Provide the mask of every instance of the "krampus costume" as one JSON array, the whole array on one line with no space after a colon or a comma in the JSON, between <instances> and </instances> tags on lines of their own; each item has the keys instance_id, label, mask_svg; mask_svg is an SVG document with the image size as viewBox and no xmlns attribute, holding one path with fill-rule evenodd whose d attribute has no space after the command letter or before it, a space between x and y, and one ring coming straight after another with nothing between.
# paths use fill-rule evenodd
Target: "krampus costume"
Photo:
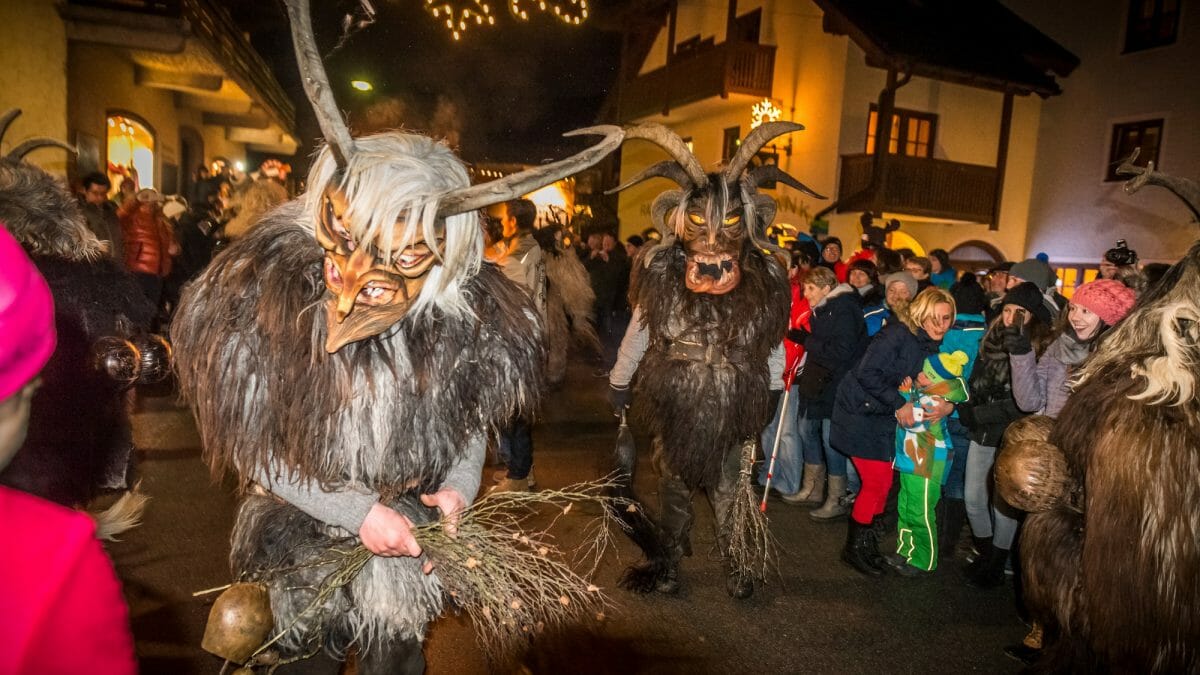
<instances>
[{"instance_id":1,"label":"krampus costume","mask_svg":"<svg viewBox=\"0 0 1200 675\"><path fill-rule=\"evenodd\" d=\"M766 180L780 181L808 193L815 194L774 166L746 171L751 158L771 138L804 128L797 124L777 122L762 125L750 133L723 171L706 174L681 139L663 126L649 125L628 129L625 137L647 139L663 147L674 158L652 166L617 189L626 188L654 176L669 177L682 187L656 197L651 208L653 222L663 235L660 242L646 246L636 262L631 297L636 309L610 376L611 397L618 414L624 408L636 369L637 416L655 435L655 463L660 473L660 509L655 533L635 526L634 537L648 557L646 564L628 570L622 583L637 591L677 592L679 558L690 552L689 533L693 518L691 497L698 488L706 489L716 518L718 543L729 567L728 592L739 599L752 594L752 578L762 574L737 562L744 522L735 523L735 503L748 478L756 441L770 417L768 362L774 351L782 361L781 343L788 319L790 292L783 265L769 250L764 231L774 218L775 202L756 190Z\"/></svg>"},{"instance_id":2,"label":"krampus costume","mask_svg":"<svg viewBox=\"0 0 1200 675\"><path fill-rule=\"evenodd\" d=\"M602 348L592 320L592 312L596 294L591 287L587 271L573 251L563 249L561 242L562 228L556 224L535 230L534 236L543 251L547 281L546 306L546 342L548 353L546 380L551 389L560 386L565 378L569 350L572 343L597 355L601 354Z\"/></svg>"},{"instance_id":3,"label":"krampus costume","mask_svg":"<svg viewBox=\"0 0 1200 675\"><path fill-rule=\"evenodd\" d=\"M436 518L417 496L453 490L468 505L477 491L488 431L536 403L543 356L540 321L526 293L481 259L482 241L477 209L535 189L593 164L620 144L620 130L611 127L604 142L576 157L471 188L465 166L443 145L425 137L395 132L351 139L336 109L312 37L307 1L289 0L288 7L304 82L328 142L315 159L304 196L273 211L224 252L185 291L174 325L181 388L194 406L207 460L216 472L233 468L250 487L234 526L231 562L236 577L262 583L269 594L277 639L255 664L303 657L323 650L339 660L357 644L361 673L421 672L425 626L443 610L438 573L423 574L420 559L374 556L351 581L310 604L335 565L319 564L356 545L363 521L380 502L419 524ZM233 660L245 661L256 645Z\"/></svg>"},{"instance_id":4,"label":"krampus costume","mask_svg":"<svg viewBox=\"0 0 1200 675\"><path fill-rule=\"evenodd\" d=\"M1200 247L1199 243L1141 298L1134 310L1109 332L1079 373L1071 395L1055 422L1036 416L1010 426L996 468L998 490L1010 504L1029 511L1020 539L1026 602L1033 618L1044 627L1044 651L1034 670L1049 672L1200 673L1200 491L1200 308ZM1200 219L1200 187L1196 183L1125 165L1124 171L1141 174L1126 187L1129 192L1147 182L1168 187L1187 202L1193 215Z\"/></svg>"},{"instance_id":5,"label":"krampus costume","mask_svg":"<svg viewBox=\"0 0 1200 675\"><path fill-rule=\"evenodd\" d=\"M31 256L54 295L58 347L42 373L42 386L31 414L27 441L0 477L1 483L68 506L84 506L105 489L126 489L133 445L125 393L135 382L159 379L168 372L166 345L144 333L153 311L132 278L105 253L103 244L89 229L76 199L61 181L21 159L27 152L44 145L70 146L46 139L30 139L0 159L0 219ZM117 508L98 523L100 536L114 535L112 518L122 516ZM13 109L0 119L0 138L20 111Z\"/></svg>"}]
</instances>

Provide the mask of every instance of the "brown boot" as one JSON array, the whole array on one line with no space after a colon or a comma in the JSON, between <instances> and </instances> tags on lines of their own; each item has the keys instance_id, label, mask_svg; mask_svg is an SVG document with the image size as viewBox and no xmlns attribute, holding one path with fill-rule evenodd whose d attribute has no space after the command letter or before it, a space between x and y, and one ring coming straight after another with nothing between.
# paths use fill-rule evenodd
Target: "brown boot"
<instances>
[{"instance_id":1,"label":"brown boot","mask_svg":"<svg viewBox=\"0 0 1200 675\"><path fill-rule=\"evenodd\" d=\"M803 505L818 505L824 501L826 468L824 464L805 464L803 473L802 486L796 494L781 496L782 500L790 504Z\"/></svg>"}]
</instances>

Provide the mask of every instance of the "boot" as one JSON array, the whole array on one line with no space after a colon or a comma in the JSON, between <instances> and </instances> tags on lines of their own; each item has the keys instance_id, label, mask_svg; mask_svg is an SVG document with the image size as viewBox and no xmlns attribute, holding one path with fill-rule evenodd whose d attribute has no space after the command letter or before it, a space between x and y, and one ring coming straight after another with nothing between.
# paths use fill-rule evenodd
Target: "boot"
<instances>
[{"instance_id":1,"label":"boot","mask_svg":"<svg viewBox=\"0 0 1200 675\"><path fill-rule=\"evenodd\" d=\"M847 539L840 556L841 560L863 574L872 577L881 577L884 573L883 568L873 563L873 558L879 556L878 550L875 546L871 526L858 523L851 518L848 522Z\"/></svg>"},{"instance_id":2,"label":"boot","mask_svg":"<svg viewBox=\"0 0 1200 675\"><path fill-rule=\"evenodd\" d=\"M953 558L961 535L962 528L966 518L965 504L963 500L955 499L942 499L937 506L944 509L944 513L940 514L937 518L939 525L939 558L946 559Z\"/></svg>"},{"instance_id":3,"label":"boot","mask_svg":"<svg viewBox=\"0 0 1200 675\"><path fill-rule=\"evenodd\" d=\"M826 469L825 464L804 464L802 487L797 493L790 495L783 495L782 500L790 504L803 505L814 505L821 504L824 499L824 488Z\"/></svg>"},{"instance_id":4,"label":"boot","mask_svg":"<svg viewBox=\"0 0 1200 675\"><path fill-rule=\"evenodd\" d=\"M880 544L886 535L887 528L883 520L883 515L879 514L873 518L870 526L871 548L869 552L869 559L872 565L882 570L886 570L887 564L885 556L880 553Z\"/></svg>"},{"instance_id":5,"label":"boot","mask_svg":"<svg viewBox=\"0 0 1200 675\"><path fill-rule=\"evenodd\" d=\"M983 537L976 537L972 535L973 544L975 551L974 555L967 558L969 563L964 570L968 576L972 576L977 573L983 566L990 556L993 548L991 536Z\"/></svg>"},{"instance_id":6,"label":"boot","mask_svg":"<svg viewBox=\"0 0 1200 675\"><path fill-rule=\"evenodd\" d=\"M999 587L1005 583L1005 566L1008 558L1009 550L993 546L987 557L975 573L968 576L967 584L973 587L981 589L989 589Z\"/></svg>"},{"instance_id":7,"label":"boot","mask_svg":"<svg viewBox=\"0 0 1200 675\"><path fill-rule=\"evenodd\" d=\"M828 489L823 506L809 513L810 518L817 521L831 521L844 516L849 512L842 498L846 495L847 481L847 476L832 476L828 476Z\"/></svg>"}]
</instances>

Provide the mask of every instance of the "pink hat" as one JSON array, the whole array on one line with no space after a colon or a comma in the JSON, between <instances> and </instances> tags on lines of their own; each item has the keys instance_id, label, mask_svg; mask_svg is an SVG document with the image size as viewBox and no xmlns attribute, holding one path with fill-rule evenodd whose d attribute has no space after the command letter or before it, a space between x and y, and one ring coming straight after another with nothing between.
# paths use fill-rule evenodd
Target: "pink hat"
<instances>
[{"instance_id":1,"label":"pink hat","mask_svg":"<svg viewBox=\"0 0 1200 675\"><path fill-rule=\"evenodd\" d=\"M54 351L56 343L53 299L47 283L22 248L0 223L0 401L9 398L38 375Z\"/></svg>"},{"instance_id":2,"label":"pink hat","mask_svg":"<svg viewBox=\"0 0 1200 675\"><path fill-rule=\"evenodd\" d=\"M1136 302L1136 296L1132 290L1119 281L1107 279L1099 279L1083 285L1076 289L1071 302L1087 309L1100 317L1103 322L1109 326L1113 326L1127 315Z\"/></svg>"}]
</instances>

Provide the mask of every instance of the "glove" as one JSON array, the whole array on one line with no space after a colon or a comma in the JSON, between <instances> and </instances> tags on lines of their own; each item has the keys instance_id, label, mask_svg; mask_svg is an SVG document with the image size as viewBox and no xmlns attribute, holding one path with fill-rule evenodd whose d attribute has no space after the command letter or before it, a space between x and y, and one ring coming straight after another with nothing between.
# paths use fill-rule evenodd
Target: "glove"
<instances>
[{"instance_id":1,"label":"glove","mask_svg":"<svg viewBox=\"0 0 1200 675\"><path fill-rule=\"evenodd\" d=\"M792 328L787 331L787 338L793 342L803 345L810 333L810 332L802 328Z\"/></svg>"},{"instance_id":2,"label":"glove","mask_svg":"<svg viewBox=\"0 0 1200 675\"><path fill-rule=\"evenodd\" d=\"M612 408L614 415L619 417L630 405L631 397L631 391L629 386L620 387L609 384L608 400Z\"/></svg>"},{"instance_id":3,"label":"glove","mask_svg":"<svg viewBox=\"0 0 1200 675\"><path fill-rule=\"evenodd\" d=\"M1010 326L1004 329L1003 342L1005 349L1009 354L1018 356L1030 353L1033 349L1028 335L1024 330L1024 326Z\"/></svg>"}]
</instances>

